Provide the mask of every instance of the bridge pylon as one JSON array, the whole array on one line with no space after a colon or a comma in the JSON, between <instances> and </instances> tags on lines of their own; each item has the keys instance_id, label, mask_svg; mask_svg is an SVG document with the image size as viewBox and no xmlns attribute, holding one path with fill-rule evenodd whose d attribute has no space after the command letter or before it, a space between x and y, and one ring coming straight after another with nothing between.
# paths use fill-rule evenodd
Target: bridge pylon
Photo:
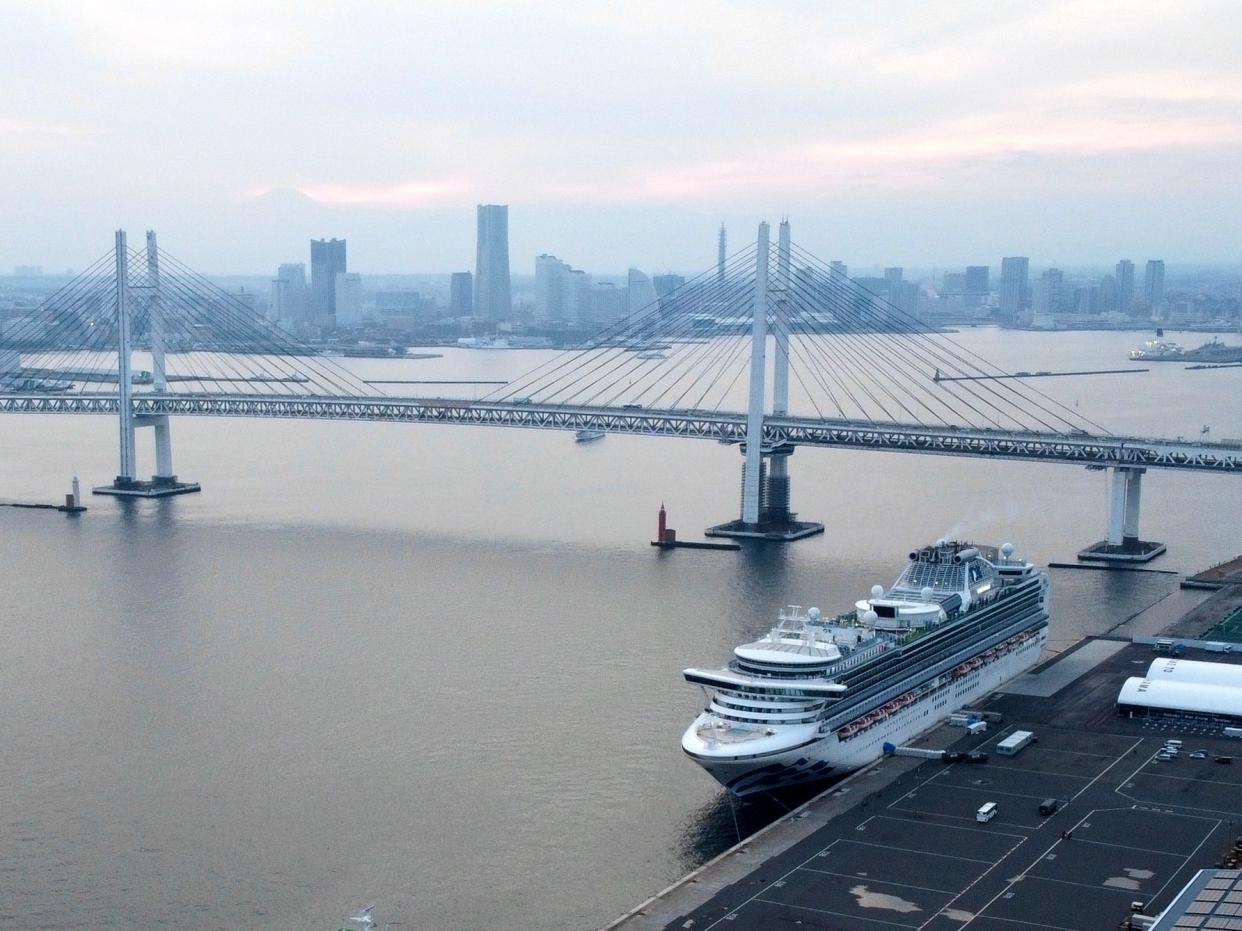
<instances>
[{"instance_id":1,"label":"bridge pylon","mask_svg":"<svg viewBox=\"0 0 1242 931\"><path fill-rule=\"evenodd\" d=\"M129 252L124 229L116 231L116 295L118 346L118 374L120 437L120 468L112 484L92 488L94 494L128 497L155 498L201 491L199 483L178 481L173 469L169 415L139 415L134 412L133 401L132 329L134 320L133 300L145 301L147 326L152 362L152 388L154 393L163 394L167 391L165 319L162 306L157 242L154 230L146 233L146 271L145 284L134 286L129 281ZM153 427L156 458L156 473L149 481L137 480L135 430L141 427Z\"/></svg>"},{"instance_id":2,"label":"bridge pylon","mask_svg":"<svg viewBox=\"0 0 1242 931\"><path fill-rule=\"evenodd\" d=\"M1086 561L1132 563L1146 562L1167 551L1164 543L1140 540L1138 536L1141 498L1141 482L1145 467L1122 466L1111 468L1109 496L1109 525L1107 538L1088 547L1078 553L1078 559Z\"/></svg>"},{"instance_id":3,"label":"bridge pylon","mask_svg":"<svg viewBox=\"0 0 1242 931\"><path fill-rule=\"evenodd\" d=\"M825 532L822 523L797 520L797 515L790 510L790 483L788 460L794 450L793 445L765 446L762 441L765 404L769 304L773 314L772 334L775 348L773 364L773 416L788 414L789 381L790 289L791 260L790 225L785 219L779 226L776 299L770 301L768 268L770 257L769 225L765 222L759 225L752 321L752 340L746 441L740 446L743 454L741 512L739 519L707 528L705 535L787 542Z\"/></svg>"}]
</instances>

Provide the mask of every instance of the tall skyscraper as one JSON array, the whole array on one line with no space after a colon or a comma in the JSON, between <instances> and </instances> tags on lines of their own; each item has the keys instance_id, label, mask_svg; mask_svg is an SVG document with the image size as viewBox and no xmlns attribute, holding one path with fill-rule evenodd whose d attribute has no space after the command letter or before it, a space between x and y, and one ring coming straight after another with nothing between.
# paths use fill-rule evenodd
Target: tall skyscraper
<instances>
[{"instance_id":1,"label":"tall skyscraper","mask_svg":"<svg viewBox=\"0 0 1242 931\"><path fill-rule=\"evenodd\" d=\"M477 244L475 278L475 317L482 320L501 321L509 319L512 309L508 243L508 205L477 205Z\"/></svg>"},{"instance_id":2,"label":"tall skyscraper","mask_svg":"<svg viewBox=\"0 0 1242 931\"><path fill-rule=\"evenodd\" d=\"M305 265L300 262L279 265L277 276L272 283L271 317L276 320L297 323L305 321L308 317Z\"/></svg>"},{"instance_id":3,"label":"tall skyscraper","mask_svg":"<svg viewBox=\"0 0 1242 931\"><path fill-rule=\"evenodd\" d=\"M454 317L470 317L473 313L473 275L469 271L452 273L450 280L450 315Z\"/></svg>"},{"instance_id":4,"label":"tall skyscraper","mask_svg":"<svg viewBox=\"0 0 1242 931\"><path fill-rule=\"evenodd\" d=\"M561 323L573 326L584 325L590 316L590 278L586 273L573 267L550 254L542 254L536 257L535 271L536 287L536 320L547 323Z\"/></svg>"},{"instance_id":5,"label":"tall skyscraper","mask_svg":"<svg viewBox=\"0 0 1242 931\"><path fill-rule=\"evenodd\" d=\"M1134 297L1134 263L1127 259L1122 259L1116 265L1115 274L1117 309L1123 313L1129 314L1133 311Z\"/></svg>"},{"instance_id":6,"label":"tall skyscraper","mask_svg":"<svg viewBox=\"0 0 1242 931\"><path fill-rule=\"evenodd\" d=\"M567 266L562 279L562 298L563 318L568 325L580 327L591 323L592 311L591 277L581 270Z\"/></svg>"},{"instance_id":7,"label":"tall skyscraper","mask_svg":"<svg viewBox=\"0 0 1242 931\"><path fill-rule=\"evenodd\" d=\"M1046 327L1052 325L1053 315L1063 308L1063 273L1058 268L1048 268L1035 283L1032 300L1032 324L1037 327Z\"/></svg>"},{"instance_id":8,"label":"tall skyscraper","mask_svg":"<svg viewBox=\"0 0 1242 931\"><path fill-rule=\"evenodd\" d=\"M1017 320L1021 313L1026 300L1029 274L1029 257L1006 257L1002 259L999 302L1000 312L1011 320Z\"/></svg>"},{"instance_id":9,"label":"tall skyscraper","mask_svg":"<svg viewBox=\"0 0 1242 931\"><path fill-rule=\"evenodd\" d=\"M1097 306L1100 313L1109 313L1117 310L1117 292L1115 279L1111 274L1102 276L1098 287L1099 293L1097 301Z\"/></svg>"},{"instance_id":10,"label":"tall skyscraper","mask_svg":"<svg viewBox=\"0 0 1242 931\"><path fill-rule=\"evenodd\" d=\"M725 269L727 254L727 232L724 224L722 223L718 236L718 254L717 281L723 281L725 277Z\"/></svg>"},{"instance_id":11,"label":"tall skyscraper","mask_svg":"<svg viewBox=\"0 0 1242 931\"><path fill-rule=\"evenodd\" d=\"M1164 285L1165 265L1163 260L1148 260L1145 267L1144 290L1144 301L1149 308L1156 308L1162 305L1164 301Z\"/></svg>"},{"instance_id":12,"label":"tall skyscraper","mask_svg":"<svg viewBox=\"0 0 1242 931\"><path fill-rule=\"evenodd\" d=\"M888 283L887 301L893 307L907 315L913 315L914 309L911 305L911 296L912 292L904 278L904 269L900 267L889 267L884 269L884 278ZM894 314L891 310L887 312L889 316L901 316Z\"/></svg>"},{"instance_id":13,"label":"tall skyscraper","mask_svg":"<svg viewBox=\"0 0 1242 931\"><path fill-rule=\"evenodd\" d=\"M839 282L842 279L848 277L848 266L843 262L839 260L832 260L829 264L830 279L835 279Z\"/></svg>"},{"instance_id":14,"label":"tall skyscraper","mask_svg":"<svg viewBox=\"0 0 1242 931\"><path fill-rule=\"evenodd\" d=\"M628 289L619 288L609 282L597 282L590 290L590 313L592 325L602 327L615 323L624 317Z\"/></svg>"},{"instance_id":15,"label":"tall skyscraper","mask_svg":"<svg viewBox=\"0 0 1242 931\"><path fill-rule=\"evenodd\" d=\"M569 266L554 255L544 253L537 256L535 260L535 318L542 322L558 322L564 320L564 298L563 277Z\"/></svg>"},{"instance_id":16,"label":"tall skyscraper","mask_svg":"<svg viewBox=\"0 0 1242 931\"><path fill-rule=\"evenodd\" d=\"M965 272L965 291L974 294L987 294L990 289L990 266L967 266Z\"/></svg>"},{"instance_id":17,"label":"tall skyscraper","mask_svg":"<svg viewBox=\"0 0 1242 931\"><path fill-rule=\"evenodd\" d=\"M626 314L632 317L638 314L646 315L654 312L657 301L657 295L651 280L646 274L635 268L629 268L627 276L627 283Z\"/></svg>"},{"instance_id":18,"label":"tall skyscraper","mask_svg":"<svg viewBox=\"0 0 1242 931\"><path fill-rule=\"evenodd\" d=\"M1054 313L1064 309L1064 276L1062 270L1055 268L1048 268L1043 273L1039 281L1042 286L1042 299L1035 301L1037 313Z\"/></svg>"},{"instance_id":19,"label":"tall skyscraper","mask_svg":"<svg viewBox=\"0 0 1242 931\"><path fill-rule=\"evenodd\" d=\"M346 239L335 239L329 240L311 240L311 302L314 315L319 316L335 315L335 302L336 275L347 272L346 253Z\"/></svg>"},{"instance_id":20,"label":"tall skyscraper","mask_svg":"<svg viewBox=\"0 0 1242 931\"><path fill-rule=\"evenodd\" d=\"M361 274L341 272L337 274L334 290L335 321L338 326L356 326L362 322L362 301L363 295Z\"/></svg>"}]
</instances>

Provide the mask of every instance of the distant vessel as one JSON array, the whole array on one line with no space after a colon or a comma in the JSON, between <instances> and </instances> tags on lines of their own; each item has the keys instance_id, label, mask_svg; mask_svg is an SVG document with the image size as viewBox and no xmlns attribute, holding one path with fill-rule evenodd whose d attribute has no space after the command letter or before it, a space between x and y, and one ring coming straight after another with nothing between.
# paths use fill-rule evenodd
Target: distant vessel
<instances>
[{"instance_id":1,"label":"distant vessel","mask_svg":"<svg viewBox=\"0 0 1242 931\"><path fill-rule=\"evenodd\" d=\"M910 561L888 593L879 585L849 613L828 621L814 608L789 607L780 613L777 625L765 636L735 648L733 658L724 668L683 670L684 679L703 688L709 703L682 736L682 750L734 794L745 795L822 779L856 769L879 757L887 745L899 745L1035 664L1048 637L1048 578L1028 561L1014 558L1012 544L997 548L940 541L910 553Z\"/></svg>"},{"instance_id":2,"label":"distant vessel","mask_svg":"<svg viewBox=\"0 0 1242 931\"><path fill-rule=\"evenodd\" d=\"M1231 346L1223 343L1216 337L1196 349L1188 350L1173 342L1157 338L1146 341L1143 347L1131 350L1128 357L1133 361L1161 361L1211 363L1227 363L1242 362L1242 346Z\"/></svg>"},{"instance_id":3,"label":"distant vessel","mask_svg":"<svg viewBox=\"0 0 1242 931\"><path fill-rule=\"evenodd\" d=\"M464 337L457 340L457 347L462 348L488 350L506 350L517 349L550 348L553 344L547 337Z\"/></svg>"},{"instance_id":4,"label":"distant vessel","mask_svg":"<svg viewBox=\"0 0 1242 931\"><path fill-rule=\"evenodd\" d=\"M605 431L597 429L581 429L575 432L575 441L581 443L589 442L601 439L605 436Z\"/></svg>"},{"instance_id":5,"label":"distant vessel","mask_svg":"<svg viewBox=\"0 0 1242 931\"><path fill-rule=\"evenodd\" d=\"M1178 344L1170 340L1166 341L1162 338L1154 338L1146 341L1142 347L1130 350L1129 357L1131 361L1159 361L1180 360L1185 350Z\"/></svg>"},{"instance_id":6,"label":"distant vessel","mask_svg":"<svg viewBox=\"0 0 1242 931\"><path fill-rule=\"evenodd\" d=\"M361 344L355 347L346 347L340 350L342 355L349 358L405 358L406 352L404 347L372 345Z\"/></svg>"}]
</instances>

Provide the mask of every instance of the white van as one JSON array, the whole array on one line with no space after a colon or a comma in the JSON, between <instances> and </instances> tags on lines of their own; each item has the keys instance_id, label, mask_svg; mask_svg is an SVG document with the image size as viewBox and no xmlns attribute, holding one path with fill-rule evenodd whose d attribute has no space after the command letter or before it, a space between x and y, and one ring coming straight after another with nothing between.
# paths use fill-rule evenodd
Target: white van
<instances>
[{"instance_id":1,"label":"white van","mask_svg":"<svg viewBox=\"0 0 1242 931\"><path fill-rule=\"evenodd\" d=\"M987 802L978 809L976 813L976 821L980 823L985 823L990 821L996 816L998 807L996 802Z\"/></svg>"}]
</instances>

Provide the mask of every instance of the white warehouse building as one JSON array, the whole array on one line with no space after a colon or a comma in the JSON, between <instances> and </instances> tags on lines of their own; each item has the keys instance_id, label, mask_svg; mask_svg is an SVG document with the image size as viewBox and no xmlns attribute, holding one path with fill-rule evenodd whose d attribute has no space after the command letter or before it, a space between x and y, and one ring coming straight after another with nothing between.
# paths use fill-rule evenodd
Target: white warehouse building
<instances>
[{"instance_id":1,"label":"white warehouse building","mask_svg":"<svg viewBox=\"0 0 1242 931\"><path fill-rule=\"evenodd\" d=\"M1206 662L1164 657L1153 660L1147 673L1147 679L1174 682L1194 682L1211 685L1231 686L1242 689L1242 666L1216 662Z\"/></svg>"},{"instance_id":2,"label":"white warehouse building","mask_svg":"<svg viewBox=\"0 0 1242 931\"><path fill-rule=\"evenodd\" d=\"M1242 665L1220 662L1206 662L1159 656L1150 663L1146 676L1128 678L1121 688L1117 701L1118 712L1132 717L1152 714L1198 718L1221 723L1242 724Z\"/></svg>"}]
</instances>

